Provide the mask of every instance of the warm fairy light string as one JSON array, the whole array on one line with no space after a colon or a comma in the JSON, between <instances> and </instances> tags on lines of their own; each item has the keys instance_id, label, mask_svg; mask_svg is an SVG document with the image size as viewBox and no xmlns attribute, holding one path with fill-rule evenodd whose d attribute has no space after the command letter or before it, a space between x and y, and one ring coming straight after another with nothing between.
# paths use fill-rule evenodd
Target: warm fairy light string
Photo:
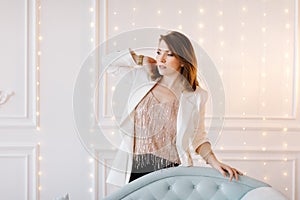
<instances>
[{"instance_id":1,"label":"warm fairy light string","mask_svg":"<svg viewBox=\"0 0 300 200\"><path fill-rule=\"evenodd\" d=\"M287 52L284 52L284 67L286 67L286 70L283 71L285 71L286 81L284 91L286 91L286 96L284 99L284 104L283 108L288 109L289 102L288 95L288 90L290 86L289 84L290 76L289 76L291 72L289 67L291 64L290 60L290 56L288 52L290 48L290 41L288 37L286 40L286 44L285 49L287 49ZM285 24L285 28L288 36L289 34L290 36L290 24L289 20L290 18L289 9L287 8L282 12L286 15L286 19L289 21ZM287 117L289 116L288 112L285 113L285 117Z\"/></svg>"},{"instance_id":2,"label":"warm fairy light string","mask_svg":"<svg viewBox=\"0 0 300 200\"><path fill-rule=\"evenodd\" d=\"M38 134L40 131L40 58L42 53L40 50L40 44L43 39L43 38L40 34L41 17L40 16L41 10L41 6L40 1L37 1L36 8L36 17L37 15L36 22L36 55L36 82L36 129ZM36 168L37 168L38 173L37 174L36 184L37 188L37 199L40 199L40 192L42 189L42 187L40 183L40 177L42 176L42 172L40 169L40 163L42 159L42 157L40 154L40 148L41 144L42 143L38 142L37 147L37 159L38 159Z\"/></svg>"},{"instance_id":3,"label":"warm fairy light string","mask_svg":"<svg viewBox=\"0 0 300 200\"><path fill-rule=\"evenodd\" d=\"M268 45L266 41L268 39L267 35L270 34L266 22L268 14L264 8L262 14L262 26L259 28L264 42L260 45L262 49L260 75L261 83L259 103L259 114L262 114L261 121L266 121L265 113L267 104L266 99L267 83L268 71L266 67L270 62L267 56ZM240 54L241 58L242 78L242 89L245 93L247 85L246 80L247 75L246 70L247 51L245 43L247 40L247 26L248 24L246 15L250 12L245 0L245 4L240 7L241 12L240 29L241 27L240 42L241 50ZM219 65L223 67L226 54L224 48L227 47L226 42L223 37L225 32L227 30L223 23L224 17L223 19L225 13L221 5L220 9L215 11L219 18L219 23L215 29L219 34L218 48L221 48L219 58ZM285 73L285 78L286 80L285 87L289 87L290 67L289 69L291 55L287 54L290 48L291 42L288 38L286 41L286 48L283 53L286 68ZM205 38L204 31L207 26L205 22L201 19L196 25L199 33L198 41L201 46L205 43ZM131 23L131 28L137 27L136 17L138 17L138 13L141 13L140 8L135 4L131 10L133 17ZM163 9L159 4L155 13L160 20L165 14ZM269 137L270 133L264 129L261 133L262 140L265 140ZM208 13L203 6L199 6L198 10L201 17ZM248 100L244 92L241 97L241 105L245 106ZM290 18L289 14L290 10L287 8L283 9L283 14L287 16L286 19L289 20ZM175 29L182 30L184 29L182 20L177 24ZM121 31L118 24L114 24L112 30L117 33ZM289 101L287 92L284 101L284 108L287 109ZM177 14L181 18L185 12L184 10L178 9ZM290 31L291 25L289 21L285 24L286 31ZM241 131L244 137L248 131L246 127L242 127ZM288 144L284 141L281 146L284 150L288 148ZM269 150L265 145L260 148L262 152L266 152ZM287 170L283 170L282 177L289 177ZM265 175L261 178L266 181L270 181L270 177ZM282 135L284 136L288 130L285 126L282 130ZM269 163L263 160L262 165L264 167L268 167ZM247 147L246 137L242 142L242 146ZM245 155L241 158L244 160L250 160L249 156ZM246 117L247 115L246 111L242 111L241 117ZM112 11L113 16L119 14L116 10ZM224 145L220 145L219 149L222 150L226 149ZM282 162L287 162L289 158L284 157ZM220 69L220 75L223 76L223 69ZM162 24L157 24L156 27L161 28ZM287 186L283 188L286 191L290 189ZM90 8L90 12L94 12L94 8ZM91 28L94 28L94 24L91 22ZM288 112L283 114L288 118ZM91 42L94 42L94 38L91 38ZM115 88L111 87L112 93ZM113 130L110 135L114 135ZM93 192L92 188L88 191ZM94 177L92 173L90 177ZM158 23L160 23L159 19Z\"/></svg>"}]
</instances>

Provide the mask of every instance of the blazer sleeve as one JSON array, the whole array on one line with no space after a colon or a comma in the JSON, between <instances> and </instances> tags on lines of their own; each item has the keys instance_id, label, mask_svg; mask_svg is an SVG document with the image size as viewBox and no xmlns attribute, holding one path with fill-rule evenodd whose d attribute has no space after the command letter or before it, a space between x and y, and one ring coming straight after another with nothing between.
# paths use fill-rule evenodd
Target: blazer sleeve
<instances>
[{"instance_id":1,"label":"blazer sleeve","mask_svg":"<svg viewBox=\"0 0 300 200\"><path fill-rule=\"evenodd\" d=\"M128 70L133 68L137 68L138 66L135 62L131 54L129 49L127 49L120 51L111 53L104 56L102 56L101 63L101 68L106 70L109 73L119 73L123 70L128 71Z\"/></svg>"},{"instance_id":2,"label":"blazer sleeve","mask_svg":"<svg viewBox=\"0 0 300 200\"><path fill-rule=\"evenodd\" d=\"M208 94L207 91L200 88L196 92L198 93L197 104L197 112L195 112L194 119L195 127L194 132L194 136L192 142L192 146L194 151L201 145L206 142L208 142L210 143L209 139L207 137L207 133L205 130L205 113L206 103L208 98Z\"/></svg>"}]
</instances>

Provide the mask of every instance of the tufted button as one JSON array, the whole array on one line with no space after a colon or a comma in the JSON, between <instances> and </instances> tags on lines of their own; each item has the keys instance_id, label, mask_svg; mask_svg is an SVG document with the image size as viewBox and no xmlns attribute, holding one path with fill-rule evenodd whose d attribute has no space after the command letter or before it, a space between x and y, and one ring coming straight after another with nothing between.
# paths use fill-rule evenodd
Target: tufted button
<instances>
[{"instance_id":1,"label":"tufted button","mask_svg":"<svg viewBox=\"0 0 300 200\"><path fill-rule=\"evenodd\" d=\"M193 185L193 189L197 189L197 185Z\"/></svg>"},{"instance_id":2,"label":"tufted button","mask_svg":"<svg viewBox=\"0 0 300 200\"><path fill-rule=\"evenodd\" d=\"M168 187L168 190L171 190L172 188L172 186L170 184Z\"/></svg>"}]
</instances>

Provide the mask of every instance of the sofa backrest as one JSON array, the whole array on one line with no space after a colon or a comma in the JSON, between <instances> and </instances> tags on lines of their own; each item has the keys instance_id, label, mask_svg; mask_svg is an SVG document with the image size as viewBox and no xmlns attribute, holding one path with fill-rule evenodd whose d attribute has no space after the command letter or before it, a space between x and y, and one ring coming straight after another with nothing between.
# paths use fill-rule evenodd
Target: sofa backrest
<instances>
[{"instance_id":1,"label":"sofa backrest","mask_svg":"<svg viewBox=\"0 0 300 200\"><path fill-rule=\"evenodd\" d=\"M219 172L214 169L205 167L175 167L157 171L144 176L128 184L115 193L108 196L104 200L117 200L121 199L128 200L207 200L224 200L228 199L233 200L241 199L244 195L255 188L264 187L271 187L267 184L246 176L240 176L238 181L234 180L230 182L228 177L223 177Z\"/></svg>"}]
</instances>

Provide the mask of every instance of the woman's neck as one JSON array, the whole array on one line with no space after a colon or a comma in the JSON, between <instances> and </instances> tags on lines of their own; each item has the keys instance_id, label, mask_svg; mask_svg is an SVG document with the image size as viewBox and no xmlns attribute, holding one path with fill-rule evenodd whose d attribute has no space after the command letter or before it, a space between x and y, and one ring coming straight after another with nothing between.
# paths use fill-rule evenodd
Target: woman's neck
<instances>
[{"instance_id":1,"label":"woman's neck","mask_svg":"<svg viewBox=\"0 0 300 200\"><path fill-rule=\"evenodd\" d=\"M174 74L166 76L166 75L163 76L159 82L160 82L160 84L170 89L175 87L176 84L175 84L178 80L179 73L174 73Z\"/></svg>"}]
</instances>

